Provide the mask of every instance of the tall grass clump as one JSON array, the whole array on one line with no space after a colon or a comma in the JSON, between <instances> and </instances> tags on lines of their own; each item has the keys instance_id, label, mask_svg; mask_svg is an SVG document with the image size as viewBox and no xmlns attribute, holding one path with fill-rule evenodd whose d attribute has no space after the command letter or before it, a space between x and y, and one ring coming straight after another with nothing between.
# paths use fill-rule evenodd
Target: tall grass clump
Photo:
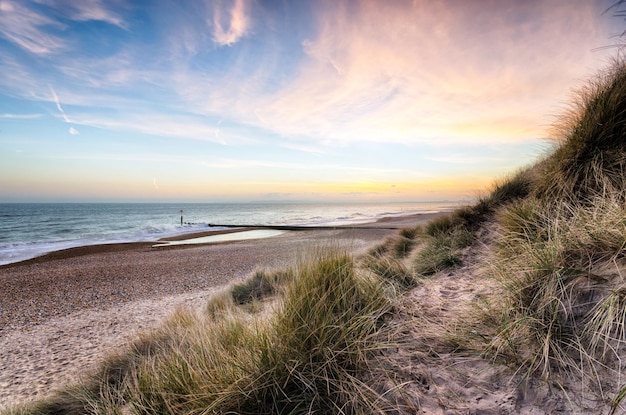
<instances>
[{"instance_id":1,"label":"tall grass clump","mask_svg":"<svg viewBox=\"0 0 626 415\"><path fill-rule=\"evenodd\" d=\"M411 253L414 247L419 244L424 232L422 226L417 226L410 228L404 228L400 230L398 234L387 239L382 243L370 249L369 256L376 258L382 258L388 255L401 259Z\"/></svg>"},{"instance_id":2,"label":"tall grass clump","mask_svg":"<svg viewBox=\"0 0 626 415\"><path fill-rule=\"evenodd\" d=\"M231 291L234 302L238 304L244 304L267 297L275 293L275 288L265 272L258 271L249 279L241 283L233 285Z\"/></svg>"},{"instance_id":3,"label":"tall grass clump","mask_svg":"<svg viewBox=\"0 0 626 415\"><path fill-rule=\"evenodd\" d=\"M281 286L293 279L292 271L288 270L286 271L276 271L272 273L265 271L256 271L251 277L240 283L234 284L231 288L231 292L233 300L236 304L247 304L254 301L258 301L276 294Z\"/></svg>"},{"instance_id":4,"label":"tall grass clump","mask_svg":"<svg viewBox=\"0 0 626 415\"><path fill-rule=\"evenodd\" d=\"M559 205L535 199L528 199L511 206L501 212L499 219L500 232L496 252L497 263L496 272L507 294L501 301L500 327L491 345L496 354L505 354L527 367L529 373L540 372L545 378L562 371L582 373L582 367L618 361L626 343L626 282L623 277L626 261L626 211L621 203L604 199L589 206Z\"/></svg>"},{"instance_id":5,"label":"tall grass clump","mask_svg":"<svg viewBox=\"0 0 626 415\"><path fill-rule=\"evenodd\" d=\"M486 352L518 364L528 376L538 376L563 385L568 382L579 385L584 394L590 392L605 402L611 402L613 412L624 398L623 376L626 351L626 69L623 62L617 62L580 94L580 101L562 121L560 127L560 143L553 153L529 170L531 181L527 195L497 208L492 229L495 240L492 246L492 269L503 291L498 300L486 313L485 320L494 329ZM617 393L610 397L613 388Z\"/></svg>"},{"instance_id":6,"label":"tall grass clump","mask_svg":"<svg viewBox=\"0 0 626 415\"><path fill-rule=\"evenodd\" d=\"M474 235L470 232L462 228L456 229L449 233L441 233L431 238L423 249L419 251L414 261L414 269L417 275L422 277L429 276L446 269L458 267L462 264L461 254L461 250L471 245L474 239Z\"/></svg>"},{"instance_id":7,"label":"tall grass clump","mask_svg":"<svg viewBox=\"0 0 626 415\"><path fill-rule=\"evenodd\" d=\"M364 267L387 282L391 283L401 289L407 289L417 285L417 280L416 276L400 259L388 256L376 257L371 256L363 261Z\"/></svg>"},{"instance_id":8,"label":"tall grass clump","mask_svg":"<svg viewBox=\"0 0 626 415\"><path fill-rule=\"evenodd\" d=\"M554 153L536 166L534 184L529 197L500 209L498 216L499 234L496 251L497 273L507 293L500 322L501 326L491 345L497 353L508 351L527 366L530 373L539 370L545 377L561 370L584 372L583 365L599 370L600 365L620 367L626 339L626 258L626 210L624 205L626 185L626 69L623 62L617 62L579 94L581 99L560 125L561 143Z\"/></svg>"},{"instance_id":9,"label":"tall grass clump","mask_svg":"<svg viewBox=\"0 0 626 415\"><path fill-rule=\"evenodd\" d=\"M389 238L369 251L367 255L363 257L361 262L363 269L367 270L383 280L388 287L402 291L415 286L418 281L414 272L405 265L405 258L410 255L414 248L422 243L424 238L424 232L422 226L417 226L410 228L405 228L400 230L398 235Z\"/></svg>"},{"instance_id":10,"label":"tall grass clump","mask_svg":"<svg viewBox=\"0 0 626 415\"><path fill-rule=\"evenodd\" d=\"M258 322L252 326L230 321L212 328L210 335L189 337L195 340L190 344L174 349L162 357L144 364L133 380L136 408L150 408L150 413L330 413L363 413L376 412L379 397L360 380L366 370L364 363L377 346L373 341L380 324L380 317L387 309L388 303L379 281L361 278L356 272L351 257L341 254L331 254L301 268L293 282L286 290L285 297L276 314L265 323Z\"/></svg>"},{"instance_id":11,"label":"tall grass clump","mask_svg":"<svg viewBox=\"0 0 626 415\"><path fill-rule=\"evenodd\" d=\"M415 226L417 227L408 228L404 228L400 230L400 236L410 240L414 240L421 232L422 234L422 227L420 226Z\"/></svg>"},{"instance_id":12,"label":"tall grass clump","mask_svg":"<svg viewBox=\"0 0 626 415\"><path fill-rule=\"evenodd\" d=\"M572 110L562 118L557 128L562 143L545 161L542 174L536 189L538 197L589 202L598 195L619 195L623 201L626 182L626 109L626 67L623 60L618 60L579 93L579 98Z\"/></svg>"},{"instance_id":13,"label":"tall grass clump","mask_svg":"<svg viewBox=\"0 0 626 415\"><path fill-rule=\"evenodd\" d=\"M412 250L416 243L413 239L408 238L401 236L397 238L394 244L393 250L394 254L397 258L402 258L407 256Z\"/></svg>"},{"instance_id":14,"label":"tall grass clump","mask_svg":"<svg viewBox=\"0 0 626 415\"><path fill-rule=\"evenodd\" d=\"M304 262L286 278L274 301L265 303L269 308L266 313L249 314L234 302L231 291L223 291L217 298L218 304L205 309L203 313L181 309L165 324L137 342L129 350L104 362L99 374L75 389L68 388L45 402L16 409L10 413L63 414L212 414L227 413L250 414L329 414L333 413L356 414L383 413L388 409L383 396L369 387L365 380L369 375L368 361L388 345L380 343L378 334L383 324L383 316L389 312L391 303L382 280L372 274L359 272L352 258L344 253L329 249L317 259ZM256 281L262 273L257 273L251 280Z\"/></svg>"},{"instance_id":15,"label":"tall grass clump","mask_svg":"<svg viewBox=\"0 0 626 415\"><path fill-rule=\"evenodd\" d=\"M270 367L285 370L286 379L280 381L280 395L271 396L271 402L284 402L290 413L361 413L378 412L380 403L379 397L359 379L367 369L364 365L370 355L385 346L378 343L374 338L382 323L381 317L389 310L390 304L380 280L361 276L357 273L353 263L346 255L327 257L315 265L302 270L298 278L288 291L282 308L278 314L274 327L281 340L286 356L276 356ZM301 402L298 406L288 402L295 398Z\"/></svg>"}]
</instances>

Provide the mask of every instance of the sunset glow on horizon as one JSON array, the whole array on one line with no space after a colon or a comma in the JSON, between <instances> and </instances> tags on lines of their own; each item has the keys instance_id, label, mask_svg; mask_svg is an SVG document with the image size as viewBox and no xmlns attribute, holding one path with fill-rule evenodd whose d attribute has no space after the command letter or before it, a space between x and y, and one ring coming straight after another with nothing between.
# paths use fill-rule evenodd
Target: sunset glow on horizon
<instances>
[{"instance_id":1,"label":"sunset glow on horizon","mask_svg":"<svg viewBox=\"0 0 626 415\"><path fill-rule=\"evenodd\" d=\"M549 135L556 117L568 109L574 92L609 63L624 22L611 13L612 0L448 1L409 0L315 1L212 0L187 2L111 0L0 0L0 202L61 201L417 201L468 200L505 175L536 162L550 147Z\"/></svg>"}]
</instances>

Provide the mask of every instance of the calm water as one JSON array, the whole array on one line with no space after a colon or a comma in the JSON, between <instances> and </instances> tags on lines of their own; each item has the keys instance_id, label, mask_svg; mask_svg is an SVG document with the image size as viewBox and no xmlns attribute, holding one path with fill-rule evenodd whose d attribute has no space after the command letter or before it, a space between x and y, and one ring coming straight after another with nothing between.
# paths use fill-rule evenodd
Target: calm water
<instances>
[{"instance_id":1,"label":"calm water","mask_svg":"<svg viewBox=\"0 0 626 415\"><path fill-rule=\"evenodd\" d=\"M315 204L309 203L287 204L248 203L242 204L0 204L0 265L32 258L46 253L71 247L105 243L145 241L155 241L162 237L206 230L209 223L213 224L334 225L368 222L381 217L444 210L454 207L454 203L398 203L376 204ZM179 225L182 209L185 225Z\"/></svg>"}]
</instances>

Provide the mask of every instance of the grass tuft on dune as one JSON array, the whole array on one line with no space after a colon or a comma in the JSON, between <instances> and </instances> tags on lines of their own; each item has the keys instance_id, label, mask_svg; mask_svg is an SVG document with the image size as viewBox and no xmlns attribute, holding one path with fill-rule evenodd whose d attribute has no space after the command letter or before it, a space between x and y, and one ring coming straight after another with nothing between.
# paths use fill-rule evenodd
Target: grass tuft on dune
<instances>
[{"instance_id":1,"label":"grass tuft on dune","mask_svg":"<svg viewBox=\"0 0 626 415\"><path fill-rule=\"evenodd\" d=\"M49 399L8 413L67 414L91 413L170 414L231 413L385 413L385 397L368 387L365 381L372 355L389 346L379 341L377 335L390 308L391 302L383 280L372 274L359 271L351 257L339 250L328 249L314 260L304 261L289 279L290 273L256 273L246 282L216 296L215 303L200 314L181 309L156 331L138 341L126 352L108 359L95 377L81 385L65 389ZM240 296L266 302L256 314L244 308L247 304L237 300ZM273 291L258 289L269 282L274 286Z\"/></svg>"}]
</instances>

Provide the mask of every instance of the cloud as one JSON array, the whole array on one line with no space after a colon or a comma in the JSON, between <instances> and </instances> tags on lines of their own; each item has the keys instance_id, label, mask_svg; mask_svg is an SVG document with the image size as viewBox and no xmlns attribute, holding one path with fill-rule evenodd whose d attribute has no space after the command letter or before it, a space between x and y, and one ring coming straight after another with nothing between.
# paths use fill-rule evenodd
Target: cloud
<instances>
[{"instance_id":1,"label":"cloud","mask_svg":"<svg viewBox=\"0 0 626 415\"><path fill-rule=\"evenodd\" d=\"M232 169L255 168L287 169L303 169L307 167L300 163L280 162L276 162L263 160L250 160L228 159L223 159L218 161L206 162L201 163L202 166L214 169Z\"/></svg>"},{"instance_id":2,"label":"cloud","mask_svg":"<svg viewBox=\"0 0 626 415\"><path fill-rule=\"evenodd\" d=\"M501 160L497 158L493 157L487 157L480 155L479 156L466 154L449 154L451 155L439 156L428 156L423 159L433 161L438 163L455 164L455 165L462 164L476 164L489 165Z\"/></svg>"},{"instance_id":3,"label":"cloud","mask_svg":"<svg viewBox=\"0 0 626 415\"><path fill-rule=\"evenodd\" d=\"M85 0L81 1L67 0L37 0L40 2L58 10L65 16L76 21L89 21L89 20L106 22L124 29L128 28L126 23L117 11L112 10L113 6L119 9L124 5L118 1L111 1L105 6L101 0Z\"/></svg>"},{"instance_id":4,"label":"cloud","mask_svg":"<svg viewBox=\"0 0 626 415\"><path fill-rule=\"evenodd\" d=\"M27 7L22 3L15 2L11 0L3 0L0 4L0 13L2 16L2 23L0 26L0 35L31 53L36 54L48 54L58 51L67 47L67 42L59 37L49 34L49 28L62 29L66 26L50 18L49 17Z\"/></svg>"},{"instance_id":5,"label":"cloud","mask_svg":"<svg viewBox=\"0 0 626 415\"><path fill-rule=\"evenodd\" d=\"M262 104L256 103L256 116L285 136L325 137L337 142L353 141L410 142L431 141L462 142L466 141L499 142L506 129L508 140L521 141L545 136L545 126L551 121L544 114L554 113L556 105L575 83L586 77L589 68L597 65L599 55L593 50L607 40L606 33L600 22L600 13L591 2L578 1L574 4L545 4L541 2L482 1L479 7L426 1L404 2L361 1L357 3L327 2L318 9L318 32L301 44L305 54L296 77ZM510 114L524 114L516 120L511 119Z\"/></svg>"},{"instance_id":6,"label":"cloud","mask_svg":"<svg viewBox=\"0 0 626 415\"><path fill-rule=\"evenodd\" d=\"M5 114L0 114L0 119L36 119L41 117L41 114L17 114L3 113Z\"/></svg>"},{"instance_id":7,"label":"cloud","mask_svg":"<svg viewBox=\"0 0 626 415\"><path fill-rule=\"evenodd\" d=\"M50 90L52 94L53 100L58 110L61 114L63 118L66 123L73 123L69 118L65 112L62 107L59 99L54 89L50 85ZM70 127L68 131L70 135L79 135L80 133L78 130L73 127Z\"/></svg>"},{"instance_id":8,"label":"cloud","mask_svg":"<svg viewBox=\"0 0 626 415\"><path fill-rule=\"evenodd\" d=\"M67 28L67 24L63 23L62 19L68 19L76 21L86 21L90 20L101 21L123 28L128 28L122 17L108 7L104 6L100 0L86 0L82 1L62 0L38 0L34 2L25 1L19 2L12 0L3 0L0 4L0 13L2 17L2 25L0 25L0 35L27 51L36 55L46 55L60 52L69 48L70 42L54 31L61 31ZM41 10L41 5L45 5L47 9L45 15Z\"/></svg>"},{"instance_id":9,"label":"cloud","mask_svg":"<svg viewBox=\"0 0 626 415\"><path fill-rule=\"evenodd\" d=\"M69 123L71 122L67 116L65 112L61 106L60 101L55 91L51 86L50 89L52 94L53 100L55 103L58 110L61 114L65 122Z\"/></svg>"},{"instance_id":10,"label":"cloud","mask_svg":"<svg viewBox=\"0 0 626 415\"><path fill-rule=\"evenodd\" d=\"M247 13L245 0L235 0L227 2L228 4L232 3L232 8L226 9L224 1L216 1L213 16L213 38L214 42L222 46L229 46L239 41L242 37L246 35L249 29L250 20Z\"/></svg>"},{"instance_id":11,"label":"cloud","mask_svg":"<svg viewBox=\"0 0 626 415\"><path fill-rule=\"evenodd\" d=\"M202 114L219 114L233 123L242 123L280 136L284 141L311 148L343 145L353 142L433 143L448 145L469 142L487 144L543 140L555 114L571 89L588 77L590 68L598 68L609 51L594 51L608 41L606 19L591 1L575 0L570 3L555 3L482 0L478 5L459 5L421 0L385 2L363 0L351 2L322 1L313 3L314 31L300 42L300 50L288 50L259 35L259 49L255 56L244 50L229 64L228 71L194 71L187 67L171 76L182 105ZM293 36L291 32L277 32L279 36ZM216 11L224 5L218 1Z\"/></svg>"},{"instance_id":12,"label":"cloud","mask_svg":"<svg viewBox=\"0 0 626 415\"><path fill-rule=\"evenodd\" d=\"M415 175L415 171L410 171L406 169L394 168L384 168L350 166L339 164L319 163L290 162L247 159L230 159L227 158L208 162L206 161L200 163L202 166L213 169L224 169L247 170L256 168L271 169L275 169L279 171L296 170L317 173L322 172L326 173L333 172L341 172L342 175L358 177L360 179L367 176L385 177L397 174L405 175Z\"/></svg>"},{"instance_id":13,"label":"cloud","mask_svg":"<svg viewBox=\"0 0 626 415\"><path fill-rule=\"evenodd\" d=\"M219 134L215 134L218 129L207 117L194 114L176 115L161 112L149 113L134 112L130 110L117 112L111 115L73 112L71 122L76 125L82 125L110 130L130 132L160 136L197 140L217 143L223 145L241 145L255 143L256 139L236 130L223 127L219 128Z\"/></svg>"},{"instance_id":14,"label":"cloud","mask_svg":"<svg viewBox=\"0 0 626 415\"><path fill-rule=\"evenodd\" d=\"M587 71L599 65L602 55L592 51L607 39L598 8L586 0L556 3L480 0L479 6L426 1L324 1L307 3L306 23L312 20L312 32L299 31L293 20L271 25L285 16L261 2L216 0L190 6L187 1L176 7L148 11L159 22L153 44L137 46L131 39L111 55L42 60L51 70L42 71L18 55L0 56L1 86L12 95L49 102L51 93L64 122L171 137L197 139L227 144L255 142L269 136L277 137L282 147L320 153L353 142L435 143L442 145L468 142L488 144L541 139L552 120L545 115L556 113L571 87L588 76ZM0 7L8 24L0 26L0 35L7 37L7 31L31 42L28 47L50 53L72 47L66 33L54 14L43 16L29 1L0 0ZM96 20L124 28L133 20L124 18L125 7L118 1L37 0L57 13L66 12L66 19L77 21ZM214 46L233 45L252 33L253 17L265 21L254 23L255 48L227 49ZM62 96L64 106L72 106L70 121L56 93ZM214 124L220 117L228 121L229 128ZM233 130L234 125L245 126L251 134ZM284 38L290 38L290 48L285 48Z\"/></svg>"},{"instance_id":15,"label":"cloud","mask_svg":"<svg viewBox=\"0 0 626 415\"><path fill-rule=\"evenodd\" d=\"M55 103L58 110L62 113L64 113L64 112L60 104L59 98L58 97L55 91L51 86L50 88L51 92L53 96L53 100Z\"/></svg>"}]
</instances>

